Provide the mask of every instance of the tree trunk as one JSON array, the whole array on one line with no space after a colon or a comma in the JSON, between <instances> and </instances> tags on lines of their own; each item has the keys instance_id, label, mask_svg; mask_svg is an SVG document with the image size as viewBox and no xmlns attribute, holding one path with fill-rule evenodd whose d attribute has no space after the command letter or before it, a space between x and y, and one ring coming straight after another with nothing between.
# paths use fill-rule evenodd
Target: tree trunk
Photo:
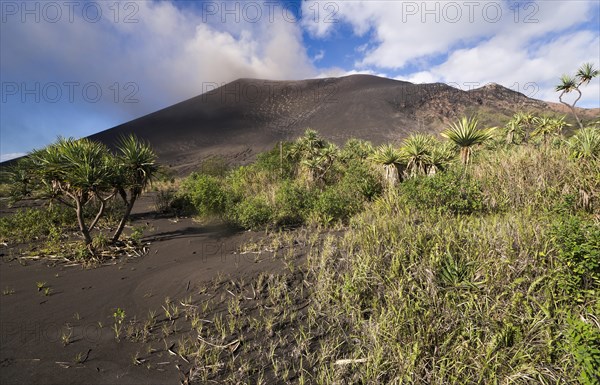
<instances>
[{"instance_id":1,"label":"tree trunk","mask_svg":"<svg viewBox=\"0 0 600 385\"><path fill-rule=\"evenodd\" d=\"M559 101L563 104L570 108L581 130L583 126L576 112L575 106L576 104L582 96L581 92L578 88L574 89L577 91L579 95L572 105L562 100L562 96L563 96L565 92L563 91L559 96Z\"/></svg>"},{"instance_id":2,"label":"tree trunk","mask_svg":"<svg viewBox=\"0 0 600 385\"><path fill-rule=\"evenodd\" d=\"M88 229L89 232L93 231L92 230L96 225L99 220L103 214L105 209L105 200L99 198L100 200L100 207L98 212L94 219L90 225Z\"/></svg>"},{"instance_id":3,"label":"tree trunk","mask_svg":"<svg viewBox=\"0 0 600 385\"><path fill-rule=\"evenodd\" d=\"M506 141L508 145L509 144L513 144L514 136L514 130L513 132L512 130L508 132Z\"/></svg>"},{"instance_id":4,"label":"tree trunk","mask_svg":"<svg viewBox=\"0 0 600 385\"><path fill-rule=\"evenodd\" d=\"M100 200L100 208L96 216L90 225L88 229L91 232L93 228L94 228L104 212L106 207L106 202L116 195L116 193L114 193L104 198L102 198L99 194L95 196Z\"/></svg>"},{"instance_id":5,"label":"tree trunk","mask_svg":"<svg viewBox=\"0 0 600 385\"><path fill-rule=\"evenodd\" d=\"M395 164L387 164L389 165L384 165L384 167L385 179L390 187L394 187L398 184L399 180L399 176L398 169Z\"/></svg>"},{"instance_id":6,"label":"tree trunk","mask_svg":"<svg viewBox=\"0 0 600 385\"><path fill-rule=\"evenodd\" d=\"M281 140L279 144L280 156L280 177L283 178L283 143Z\"/></svg>"},{"instance_id":7,"label":"tree trunk","mask_svg":"<svg viewBox=\"0 0 600 385\"><path fill-rule=\"evenodd\" d=\"M121 234L130 215L136 199L137 197L136 195L132 194L130 200L127 204L125 212L119 224L117 229L114 234L112 241L114 244L118 241Z\"/></svg>"},{"instance_id":8,"label":"tree trunk","mask_svg":"<svg viewBox=\"0 0 600 385\"><path fill-rule=\"evenodd\" d=\"M86 245L90 245L92 243L92 239L89 232L87 227L85 224L83 214L83 208L81 203L80 200L75 199L76 205L76 214L79 227L84 239Z\"/></svg>"},{"instance_id":9,"label":"tree trunk","mask_svg":"<svg viewBox=\"0 0 600 385\"><path fill-rule=\"evenodd\" d=\"M465 166L468 165L470 158L470 151L471 153L470 147L462 147L460 152L462 161Z\"/></svg>"}]
</instances>

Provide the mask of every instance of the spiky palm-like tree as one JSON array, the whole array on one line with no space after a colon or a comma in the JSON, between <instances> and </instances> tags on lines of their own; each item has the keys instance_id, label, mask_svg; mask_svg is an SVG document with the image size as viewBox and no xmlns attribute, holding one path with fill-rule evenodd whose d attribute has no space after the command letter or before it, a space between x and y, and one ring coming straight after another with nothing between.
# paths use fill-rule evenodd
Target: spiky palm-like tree
<instances>
[{"instance_id":1,"label":"spiky palm-like tree","mask_svg":"<svg viewBox=\"0 0 600 385\"><path fill-rule=\"evenodd\" d=\"M522 136L524 132L519 124L513 120L511 120L505 125L506 137L506 143L509 144L515 144L517 141L514 139Z\"/></svg>"},{"instance_id":2,"label":"spiky palm-like tree","mask_svg":"<svg viewBox=\"0 0 600 385\"><path fill-rule=\"evenodd\" d=\"M468 165L473 150L471 149L476 145L481 144L490 139L495 128L482 129L478 128L478 120L473 117L464 117L457 122L452 123L449 128L442 132L441 135L456 144L460 149L460 153L461 159L464 165Z\"/></svg>"},{"instance_id":3,"label":"spiky palm-like tree","mask_svg":"<svg viewBox=\"0 0 600 385\"><path fill-rule=\"evenodd\" d=\"M582 129L581 129L567 142L573 157L579 159L591 159L600 160L600 129L593 127L587 127Z\"/></svg>"},{"instance_id":4,"label":"spiky palm-like tree","mask_svg":"<svg viewBox=\"0 0 600 385\"><path fill-rule=\"evenodd\" d=\"M301 160L301 164L307 168L309 172L309 182L320 182L324 180L326 175L334 164L335 160L338 158L339 150L333 143L328 143L323 147L318 150L319 151L313 153L311 157L307 157Z\"/></svg>"},{"instance_id":5,"label":"spiky palm-like tree","mask_svg":"<svg viewBox=\"0 0 600 385\"><path fill-rule=\"evenodd\" d=\"M526 112L520 111L513 115L513 120L519 125L525 128L531 128L535 118L534 114L530 112Z\"/></svg>"},{"instance_id":6,"label":"spiky palm-like tree","mask_svg":"<svg viewBox=\"0 0 600 385\"><path fill-rule=\"evenodd\" d=\"M374 152L374 148L370 142L363 140L354 138L350 138L344 145L340 154L341 161L348 161L352 159L366 159Z\"/></svg>"},{"instance_id":7,"label":"spiky palm-like tree","mask_svg":"<svg viewBox=\"0 0 600 385\"><path fill-rule=\"evenodd\" d=\"M546 143L547 138L550 134L554 133L554 125L553 118L546 116L536 117L535 120L536 128L532 133L532 137L541 136Z\"/></svg>"},{"instance_id":8,"label":"spiky palm-like tree","mask_svg":"<svg viewBox=\"0 0 600 385\"><path fill-rule=\"evenodd\" d=\"M297 159L306 159L316 157L321 149L327 145L327 142L322 138L320 136L316 130L309 128L305 130L304 135L296 140L293 144L291 148L290 154L292 158Z\"/></svg>"},{"instance_id":9,"label":"spiky palm-like tree","mask_svg":"<svg viewBox=\"0 0 600 385\"><path fill-rule=\"evenodd\" d=\"M565 121L565 117L555 118L546 116L544 117L536 117L534 121L536 125L535 130L531 133L531 137L542 136L545 145L547 143L548 137L554 135L560 135L564 127L571 126Z\"/></svg>"},{"instance_id":10,"label":"spiky palm-like tree","mask_svg":"<svg viewBox=\"0 0 600 385\"><path fill-rule=\"evenodd\" d=\"M587 85L591 80L599 75L600 71L594 68L593 63L584 63L578 70L575 76L565 74L561 75L560 84L555 87L556 92L560 92L559 99L560 102L570 108L580 128L584 128L576 112L576 103L581 99L582 95L580 88L583 85ZM576 92L578 95L576 99L570 104L563 100L563 96L572 92Z\"/></svg>"},{"instance_id":11,"label":"spiky palm-like tree","mask_svg":"<svg viewBox=\"0 0 600 385\"><path fill-rule=\"evenodd\" d=\"M19 200L29 195L32 191L32 186L34 183L34 168L30 157L23 157L7 167L0 172L1 177L11 186L10 195L12 200Z\"/></svg>"},{"instance_id":12,"label":"spiky palm-like tree","mask_svg":"<svg viewBox=\"0 0 600 385\"><path fill-rule=\"evenodd\" d=\"M576 76L580 82L580 85L586 85L594 78L600 75L600 71L594 68L594 65L591 63L585 63L577 70Z\"/></svg>"},{"instance_id":13,"label":"spiky palm-like tree","mask_svg":"<svg viewBox=\"0 0 600 385\"><path fill-rule=\"evenodd\" d=\"M156 159L156 154L148 143L140 140L132 134L125 137L121 137L117 146L117 155L116 160L118 172L114 181L117 190L126 205L125 211L111 241L117 242L130 215L133 207L136 201L148 185L156 176L159 168Z\"/></svg>"},{"instance_id":14,"label":"spiky palm-like tree","mask_svg":"<svg viewBox=\"0 0 600 385\"><path fill-rule=\"evenodd\" d=\"M308 181L311 183L323 181L333 165L335 160L339 157L339 149L333 144L320 137L317 131L309 128L305 131L304 135L296 140L292 145L290 151L289 156L300 164L308 173Z\"/></svg>"},{"instance_id":15,"label":"spiky palm-like tree","mask_svg":"<svg viewBox=\"0 0 600 385\"><path fill-rule=\"evenodd\" d=\"M54 192L58 200L75 209L79 228L86 244L91 244L92 240L90 233L104 212L105 202L114 195L114 190L111 184L111 176L114 172L114 166L107 148L103 144L84 139L79 140L59 138L57 142L43 149L34 151L29 155L35 167L35 171L40 180ZM96 198L100 203L100 208L90 225L86 225L84 215L84 207ZM62 193L66 196L67 200L62 199Z\"/></svg>"},{"instance_id":16,"label":"spiky palm-like tree","mask_svg":"<svg viewBox=\"0 0 600 385\"><path fill-rule=\"evenodd\" d=\"M527 140L535 124L535 117L536 117L533 113L529 112L521 112L516 113L513 118L518 126L522 131L522 140L525 141Z\"/></svg>"},{"instance_id":17,"label":"spiky palm-like tree","mask_svg":"<svg viewBox=\"0 0 600 385\"><path fill-rule=\"evenodd\" d=\"M399 166L402 161L402 153L400 151L390 144L379 145L370 157L371 160L377 164L382 165L384 177L389 186L395 186L399 181Z\"/></svg>"},{"instance_id":18,"label":"spiky palm-like tree","mask_svg":"<svg viewBox=\"0 0 600 385\"><path fill-rule=\"evenodd\" d=\"M431 163L430 155L434 145L434 139L431 135L419 134L412 134L403 141L402 146L400 150L403 160L406 165L406 171L409 176L423 175L426 174L428 165Z\"/></svg>"},{"instance_id":19,"label":"spiky palm-like tree","mask_svg":"<svg viewBox=\"0 0 600 385\"><path fill-rule=\"evenodd\" d=\"M429 158L428 175L435 175L439 171L443 171L452 161L456 155L455 147L453 143L447 141L442 143L436 140L434 144L430 153Z\"/></svg>"},{"instance_id":20,"label":"spiky palm-like tree","mask_svg":"<svg viewBox=\"0 0 600 385\"><path fill-rule=\"evenodd\" d=\"M535 125L535 120L536 116L530 112L518 111L520 112L515 113L505 126L504 130L506 133L506 140L505 138L507 144L517 144L522 142L526 140L528 136L533 129Z\"/></svg>"}]
</instances>

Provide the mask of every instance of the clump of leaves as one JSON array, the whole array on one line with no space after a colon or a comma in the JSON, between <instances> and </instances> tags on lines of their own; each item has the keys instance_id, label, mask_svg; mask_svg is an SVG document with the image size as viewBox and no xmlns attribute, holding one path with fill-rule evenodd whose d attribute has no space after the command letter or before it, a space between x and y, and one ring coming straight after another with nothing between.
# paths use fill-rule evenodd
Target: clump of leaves
<instances>
[{"instance_id":1,"label":"clump of leaves","mask_svg":"<svg viewBox=\"0 0 600 385\"><path fill-rule=\"evenodd\" d=\"M593 318L587 318L583 316L576 316L572 315L568 318L567 341L567 349L572 354L579 369L579 380L582 385L596 385L600 384L600 379L598 375L598 370L600 367L600 329L599 325L595 324Z\"/></svg>"},{"instance_id":2,"label":"clump of leaves","mask_svg":"<svg viewBox=\"0 0 600 385\"><path fill-rule=\"evenodd\" d=\"M431 209L453 214L468 214L483 211L483 197L478 182L467 174L461 173L457 171L449 171L430 177L423 176L410 179L404 182L400 187L400 191L408 200L412 204L419 208L427 210Z\"/></svg>"},{"instance_id":3,"label":"clump of leaves","mask_svg":"<svg viewBox=\"0 0 600 385\"><path fill-rule=\"evenodd\" d=\"M597 296L600 289L600 229L596 224L586 221L575 215L564 215L554 223L552 231L553 240L558 250L558 258L561 263L562 271L559 272L559 284L574 300L582 302L588 296L592 297Z\"/></svg>"}]
</instances>

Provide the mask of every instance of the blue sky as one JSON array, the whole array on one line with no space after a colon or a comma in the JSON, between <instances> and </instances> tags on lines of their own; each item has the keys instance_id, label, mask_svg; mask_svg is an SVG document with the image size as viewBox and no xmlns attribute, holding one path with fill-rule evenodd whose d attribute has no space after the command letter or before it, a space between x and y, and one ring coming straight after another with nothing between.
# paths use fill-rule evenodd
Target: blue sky
<instances>
[{"instance_id":1,"label":"blue sky","mask_svg":"<svg viewBox=\"0 0 600 385\"><path fill-rule=\"evenodd\" d=\"M600 66L600 4L597 0L485 1L198 1L82 2L37 2L3 1L0 5L0 61L2 93L0 104L0 157L5 160L51 143L58 135L82 137L114 126L197 95L210 88L242 77L280 80L340 76L356 73L367 73L419 83L443 82L465 90L494 82L538 99L559 102L553 88L562 73L573 73L584 61ZM600 107L600 85L597 79L583 89L583 97L578 106Z\"/></svg>"}]
</instances>

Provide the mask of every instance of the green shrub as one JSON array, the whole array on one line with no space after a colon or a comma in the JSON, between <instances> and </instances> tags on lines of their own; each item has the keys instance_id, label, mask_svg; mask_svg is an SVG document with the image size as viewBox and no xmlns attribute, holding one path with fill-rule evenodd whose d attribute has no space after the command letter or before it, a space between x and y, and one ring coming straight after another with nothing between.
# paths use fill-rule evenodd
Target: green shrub
<instances>
[{"instance_id":1,"label":"green shrub","mask_svg":"<svg viewBox=\"0 0 600 385\"><path fill-rule=\"evenodd\" d=\"M265 187L270 183L265 172L258 171L254 165L248 165L239 167L231 171L224 180L224 184L226 187L228 193L229 199L237 203L247 197L254 196L264 191Z\"/></svg>"},{"instance_id":2,"label":"green shrub","mask_svg":"<svg viewBox=\"0 0 600 385\"><path fill-rule=\"evenodd\" d=\"M567 349L572 355L579 370L579 380L582 385L596 385L600 384L600 377L597 372L600 367L600 330L593 324L591 320L585 320L578 316L571 315L568 319L567 340Z\"/></svg>"},{"instance_id":3,"label":"green shrub","mask_svg":"<svg viewBox=\"0 0 600 385\"><path fill-rule=\"evenodd\" d=\"M368 141L360 140L362 139L351 138L346 142L341 150L340 157L340 161L347 163L353 160L365 160L374 152L373 145Z\"/></svg>"},{"instance_id":4,"label":"green shrub","mask_svg":"<svg viewBox=\"0 0 600 385\"><path fill-rule=\"evenodd\" d=\"M13 185L8 183L0 182L0 198L11 198L13 195L14 187Z\"/></svg>"},{"instance_id":5,"label":"green shrub","mask_svg":"<svg viewBox=\"0 0 600 385\"><path fill-rule=\"evenodd\" d=\"M316 198L312 212L320 223L328 224L340 221L346 221L352 215L358 212L362 206L362 202L358 200L347 192L342 189L340 189L338 185L334 185L327 188Z\"/></svg>"},{"instance_id":6,"label":"green shrub","mask_svg":"<svg viewBox=\"0 0 600 385\"><path fill-rule=\"evenodd\" d=\"M379 177L369 166L365 161L359 160L349 160L343 176L340 182L340 187L351 194L356 194L357 199L362 199L371 200L380 195L383 190L383 186Z\"/></svg>"},{"instance_id":7,"label":"green shrub","mask_svg":"<svg viewBox=\"0 0 600 385\"><path fill-rule=\"evenodd\" d=\"M274 215L272 207L268 203L263 197L257 196L243 200L235 205L229 215L232 221L242 227L248 229L256 229L266 225L272 221Z\"/></svg>"},{"instance_id":8,"label":"green shrub","mask_svg":"<svg viewBox=\"0 0 600 385\"><path fill-rule=\"evenodd\" d=\"M62 232L67 228L76 226L75 215L74 211L60 206L54 206L51 208L31 208L16 211L13 215L0 218L0 239L10 242L22 243L40 240L51 236L52 240L56 241L57 234Z\"/></svg>"},{"instance_id":9,"label":"green shrub","mask_svg":"<svg viewBox=\"0 0 600 385\"><path fill-rule=\"evenodd\" d=\"M309 207L312 198L310 192L306 189L290 180L285 180L280 185L275 194L276 224L279 226L294 226L304 224L306 212Z\"/></svg>"},{"instance_id":10,"label":"green shrub","mask_svg":"<svg viewBox=\"0 0 600 385\"><path fill-rule=\"evenodd\" d=\"M110 240L103 234L97 234L97 235L93 237L92 245L92 249L96 250L97 251L105 250L109 245L110 244Z\"/></svg>"},{"instance_id":11,"label":"green shrub","mask_svg":"<svg viewBox=\"0 0 600 385\"><path fill-rule=\"evenodd\" d=\"M200 162L198 174L202 174L217 177L224 177L229 169L229 166L227 161L224 157L220 156L212 156Z\"/></svg>"},{"instance_id":12,"label":"green shrub","mask_svg":"<svg viewBox=\"0 0 600 385\"><path fill-rule=\"evenodd\" d=\"M483 207L481 190L476 180L457 171L448 171L443 173L439 173L432 177L426 176L422 176L409 179L400 185L400 193L406 197L408 202L421 209L435 209L443 212L455 214L467 214L482 211Z\"/></svg>"},{"instance_id":13,"label":"green shrub","mask_svg":"<svg viewBox=\"0 0 600 385\"><path fill-rule=\"evenodd\" d=\"M170 203L169 211L170 209L177 215L184 215L182 216L192 215L197 212L194 206L187 195L185 194L177 194Z\"/></svg>"},{"instance_id":14,"label":"green shrub","mask_svg":"<svg viewBox=\"0 0 600 385\"><path fill-rule=\"evenodd\" d=\"M171 188L165 188L157 191L156 195L154 198L154 206L155 210L159 213L164 213L168 212L173 209L172 205L176 198L176 191Z\"/></svg>"},{"instance_id":15,"label":"green shrub","mask_svg":"<svg viewBox=\"0 0 600 385\"><path fill-rule=\"evenodd\" d=\"M283 152L280 151L279 143L271 150L258 155L254 166L256 170L266 171L270 175L272 179L285 178L290 178L293 174L295 165L291 158L288 155L292 146L292 143L286 142L282 145Z\"/></svg>"},{"instance_id":16,"label":"green shrub","mask_svg":"<svg viewBox=\"0 0 600 385\"><path fill-rule=\"evenodd\" d=\"M224 213L226 205L227 197L225 192L221 186L220 182L216 177L204 174L192 173L182 184L183 195L191 204L199 215L204 216Z\"/></svg>"},{"instance_id":17,"label":"green shrub","mask_svg":"<svg viewBox=\"0 0 600 385\"><path fill-rule=\"evenodd\" d=\"M559 284L575 301L583 301L588 294L592 299L597 295L600 288L600 227L593 223L587 222L576 216L565 216L555 223L551 232L553 241L558 251L558 258L564 270L560 271L558 279Z\"/></svg>"}]
</instances>

